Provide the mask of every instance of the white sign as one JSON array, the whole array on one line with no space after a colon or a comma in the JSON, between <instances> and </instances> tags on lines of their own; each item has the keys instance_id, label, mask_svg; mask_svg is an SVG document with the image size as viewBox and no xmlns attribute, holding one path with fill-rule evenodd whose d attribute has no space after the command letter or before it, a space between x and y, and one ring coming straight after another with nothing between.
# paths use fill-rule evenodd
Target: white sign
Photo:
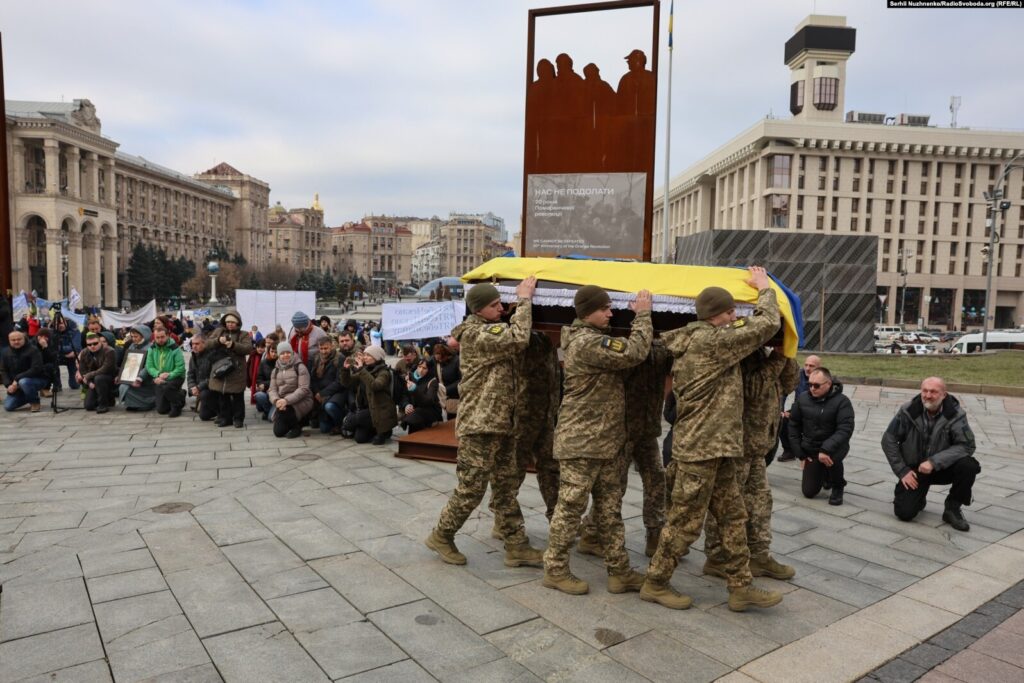
<instances>
[{"instance_id":1,"label":"white sign","mask_svg":"<svg viewBox=\"0 0 1024 683\"><path fill-rule=\"evenodd\" d=\"M237 310L242 319L242 328L248 332L255 324L265 337L279 325L288 333L291 328L291 318L295 312L302 311L313 321L316 317L316 291L283 291L238 289L235 294Z\"/></svg>"},{"instance_id":2,"label":"white sign","mask_svg":"<svg viewBox=\"0 0 1024 683\"><path fill-rule=\"evenodd\" d=\"M394 341L443 337L449 335L452 329L462 321L465 316L465 301L443 301L405 304L382 304L382 332L385 339Z\"/></svg>"},{"instance_id":3,"label":"white sign","mask_svg":"<svg viewBox=\"0 0 1024 683\"><path fill-rule=\"evenodd\" d=\"M105 328L111 330L122 328L130 328L139 325L149 325L157 316L157 308L155 299L150 302L141 308L131 313L123 314L113 312L105 310L101 310L100 314L102 323Z\"/></svg>"}]
</instances>

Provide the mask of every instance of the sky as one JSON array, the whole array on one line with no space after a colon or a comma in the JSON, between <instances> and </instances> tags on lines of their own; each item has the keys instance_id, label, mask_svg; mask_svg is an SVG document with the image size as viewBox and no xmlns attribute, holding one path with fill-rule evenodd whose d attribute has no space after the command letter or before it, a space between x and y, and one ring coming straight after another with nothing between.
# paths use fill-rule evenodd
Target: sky
<instances>
[{"instance_id":1,"label":"sky","mask_svg":"<svg viewBox=\"0 0 1024 683\"><path fill-rule=\"evenodd\" d=\"M515 233L522 207L523 131L528 9L576 2L505 0L288 0L179 0L164 2L41 0L37 2L4 2L0 12L7 99L56 101L88 98L95 104L104 135L120 143L120 149L191 175L224 161L271 184L271 200L290 208L310 205L318 192L330 227L370 214L445 216L450 212L495 212ZM857 32L857 48L847 67L846 108L872 112L930 114L934 125L949 126L949 96L961 95L960 126L1024 130L1024 71L1018 66L1024 10L887 9L883 0L682 0L675 5L670 164L673 177L765 116L788 116L789 73L783 62L783 45L808 13L844 15ZM635 46L650 52L651 10L634 9L538 20L536 57L573 54L578 72L592 60L613 87L625 69L624 56ZM661 6L657 186L664 184L668 1Z\"/></svg>"}]
</instances>

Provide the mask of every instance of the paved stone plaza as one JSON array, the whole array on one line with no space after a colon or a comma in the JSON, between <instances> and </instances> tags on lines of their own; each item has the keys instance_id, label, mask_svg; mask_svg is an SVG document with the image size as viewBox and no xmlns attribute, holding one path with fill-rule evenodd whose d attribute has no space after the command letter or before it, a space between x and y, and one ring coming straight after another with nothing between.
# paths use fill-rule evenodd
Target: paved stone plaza
<instances>
[{"instance_id":1,"label":"paved stone plaza","mask_svg":"<svg viewBox=\"0 0 1024 683\"><path fill-rule=\"evenodd\" d=\"M541 587L539 569L506 569L486 510L471 518L457 542L469 559L468 567L446 566L422 544L455 481L454 466L397 459L394 445L374 447L313 434L293 441L273 438L268 423L250 419L244 431L150 414L18 413L0 415L0 681L319 681L635 681L853 681L873 671L875 680L912 679L928 669L931 680L1022 679L1024 635L1016 586L1024 577L1024 400L961 395L978 440L981 472L967 535L954 532L940 520L944 487L935 489L918 523L900 523L891 513L893 477L880 451L879 438L897 406L914 392L862 386L847 389L854 399L858 426L847 468L846 504L837 508L801 498L797 465L777 462L768 469L775 491L774 549L798 570L793 583L763 582L786 592L784 603L771 611L736 614L727 610L724 581L699 576L704 557L697 549L682 563L673 584L696 598L695 609L679 613L604 590L604 570L595 558L573 554L573 570L591 583L591 595L573 598ZM645 567L638 477L632 477L623 512L635 565ZM541 499L531 475L520 497L535 546L547 539ZM979 615L1006 625L970 636Z\"/></svg>"}]
</instances>

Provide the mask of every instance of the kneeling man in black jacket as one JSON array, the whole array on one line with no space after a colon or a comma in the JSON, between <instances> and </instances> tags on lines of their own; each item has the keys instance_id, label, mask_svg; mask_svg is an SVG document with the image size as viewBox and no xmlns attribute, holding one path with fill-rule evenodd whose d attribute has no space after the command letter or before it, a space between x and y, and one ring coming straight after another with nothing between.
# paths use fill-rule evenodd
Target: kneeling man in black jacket
<instances>
[{"instance_id":1,"label":"kneeling man in black jacket","mask_svg":"<svg viewBox=\"0 0 1024 683\"><path fill-rule=\"evenodd\" d=\"M842 505L845 484L843 461L849 451L849 442L855 428L855 419L852 403L843 393L843 384L834 380L828 369L820 366L808 376L808 391L798 396L791 407L788 427L791 453L800 460L803 471L802 492L807 498L814 498L824 488L831 488L829 505Z\"/></svg>"},{"instance_id":2,"label":"kneeling man in black jacket","mask_svg":"<svg viewBox=\"0 0 1024 683\"><path fill-rule=\"evenodd\" d=\"M881 439L882 448L893 471L899 479L895 487L894 512L902 521L911 521L926 505L927 492L932 484L953 484L946 498L942 520L961 532L970 528L961 511L961 505L971 505L973 484L982 467L973 456L976 448L974 436L968 424L966 414L955 397L947 393L944 381L937 377L930 377L921 382L921 394L902 406L887 428Z\"/></svg>"}]
</instances>

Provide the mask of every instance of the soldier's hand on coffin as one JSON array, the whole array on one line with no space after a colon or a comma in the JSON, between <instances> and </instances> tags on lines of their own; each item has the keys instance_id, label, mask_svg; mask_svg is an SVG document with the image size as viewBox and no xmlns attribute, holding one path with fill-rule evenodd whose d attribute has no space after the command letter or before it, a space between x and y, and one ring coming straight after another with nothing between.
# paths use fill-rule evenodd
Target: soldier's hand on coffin
<instances>
[{"instance_id":1,"label":"soldier's hand on coffin","mask_svg":"<svg viewBox=\"0 0 1024 683\"><path fill-rule=\"evenodd\" d=\"M751 277L747 280L745 282L759 291L770 287L770 281L764 268L759 266L751 266L749 270Z\"/></svg>"},{"instance_id":2,"label":"soldier's hand on coffin","mask_svg":"<svg viewBox=\"0 0 1024 683\"><path fill-rule=\"evenodd\" d=\"M530 276L521 281L516 288L516 294L517 298L523 298L532 299L536 288L537 280L536 276Z\"/></svg>"},{"instance_id":3,"label":"soldier's hand on coffin","mask_svg":"<svg viewBox=\"0 0 1024 683\"><path fill-rule=\"evenodd\" d=\"M647 290L640 290L637 294L635 300L630 303L630 308L635 312L652 311L652 294Z\"/></svg>"}]
</instances>

